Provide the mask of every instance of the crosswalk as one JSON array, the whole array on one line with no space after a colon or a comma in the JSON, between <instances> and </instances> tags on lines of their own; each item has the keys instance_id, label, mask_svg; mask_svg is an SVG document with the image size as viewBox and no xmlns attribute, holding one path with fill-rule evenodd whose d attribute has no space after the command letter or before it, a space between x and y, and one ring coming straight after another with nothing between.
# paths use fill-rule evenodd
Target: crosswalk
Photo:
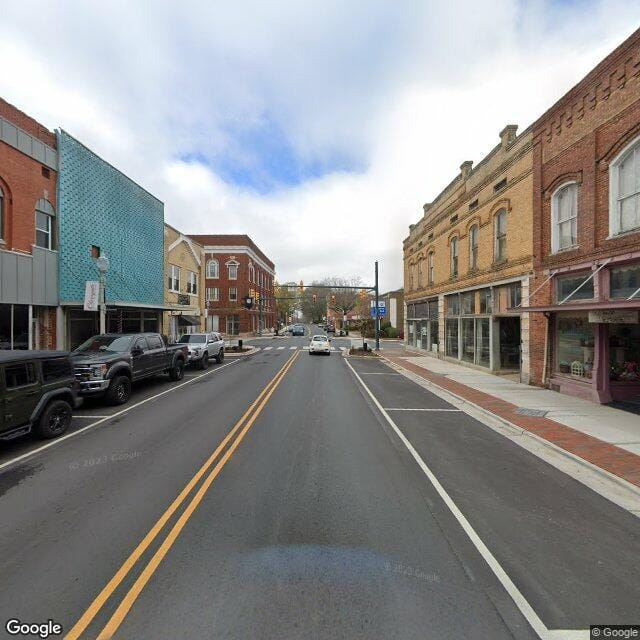
<instances>
[{"instance_id":1,"label":"crosswalk","mask_svg":"<svg viewBox=\"0 0 640 640\"><path fill-rule=\"evenodd\" d=\"M264 351L268 351L275 350L279 351L287 349L287 347L283 346L276 347L268 346L263 348ZM308 351L310 346L301 346L303 347L295 346L290 346L287 350L296 350L300 349L304 351ZM347 351L348 347L341 346L337 348L331 345L330 350L334 352L339 350L342 351Z\"/></svg>"}]
</instances>

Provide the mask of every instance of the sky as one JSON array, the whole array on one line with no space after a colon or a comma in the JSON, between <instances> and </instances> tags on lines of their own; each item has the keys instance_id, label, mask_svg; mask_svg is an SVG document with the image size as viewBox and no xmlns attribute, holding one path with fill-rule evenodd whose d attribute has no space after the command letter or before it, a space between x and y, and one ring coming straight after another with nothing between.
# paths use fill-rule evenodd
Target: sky
<instances>
[{"instance_id":1,"label":"sky","mask_svg":"<svg viewBox=\"0 0 640 640\"><path fill-rule=\"evenodd\" d=\"M309 281L335 276L373 282L374 261L379 260L381 289L402 287L402 242L428 203L457 175L463 160L480 161L499 141L498 132L510 122L524 129L640 25L639 0L310 0L197 0L109 0L3 0L0 24L0 95L50 128L66 130L165 202L165 220L185 233L247 233L275 263L279 281Z\"/></svg>"}]
</instances>

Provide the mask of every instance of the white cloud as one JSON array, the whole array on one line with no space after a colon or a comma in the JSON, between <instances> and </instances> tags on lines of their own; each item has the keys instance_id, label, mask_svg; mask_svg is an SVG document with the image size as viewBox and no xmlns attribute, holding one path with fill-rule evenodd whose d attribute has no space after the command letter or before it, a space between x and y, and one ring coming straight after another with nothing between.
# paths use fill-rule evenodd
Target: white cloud
<instances>
[{"instance_id":1,"label":"white cloud","mask_svg":"<svg viewBox=\"0 0 640 640\"><path fill-rule=\"evenodd\" d=\"M132 3L37 2L4 2L0 38L0 94L49 126L65 128L165 201L167 221L187 232L249 233L276 263L282 280L310 280L330 275L372 277L374 259L380 259L383 288L401 285L401 243L409 224L420 217L422 203L431 200L454 177L462 160L479 161L498 141L498 131L509 121L526 127L631 31L640 17L640 6L630 0L560 3L541 1L492 0L433 2L294 2L180 3L139 2ZM275 125L300 162L326 162L336 157L349 158L358 170L332 173L292 186L281 186L266 194L227 183L207 165L179 160L188 152L255 163L256 149L247 148L234 133L250 130L266 118Z\"/></svg>"}]
</instances>

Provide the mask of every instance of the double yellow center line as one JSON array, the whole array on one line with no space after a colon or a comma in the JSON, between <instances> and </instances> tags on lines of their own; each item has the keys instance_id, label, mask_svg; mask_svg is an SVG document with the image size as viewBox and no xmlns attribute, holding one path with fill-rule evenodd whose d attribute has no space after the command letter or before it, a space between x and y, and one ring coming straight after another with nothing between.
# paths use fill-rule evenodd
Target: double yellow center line
<instances>
[{"instance_id":1,"label":"double yellow center line","mask_svg":"<svg viewBox=\"0 0 640 640\"><path fill-rule=\"evenodd\" d=\"M98 636L98 640L110 640L117 630L146 585L217 477L257 419L280 383L297 358L300 352L296 351L263 390L214 451L138 545L68 633L64 640L75 640L79 638L130 572L171 518L191 493L200 480L206 475L205 479L136 580L124 597L107 623Z\"/></svg>"}]
</instances>

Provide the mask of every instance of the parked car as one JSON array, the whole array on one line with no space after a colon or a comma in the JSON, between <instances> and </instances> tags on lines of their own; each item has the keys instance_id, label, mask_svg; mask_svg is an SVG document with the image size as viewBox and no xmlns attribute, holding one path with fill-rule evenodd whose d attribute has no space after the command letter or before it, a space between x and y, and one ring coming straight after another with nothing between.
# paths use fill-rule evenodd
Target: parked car
<instances>
[{"instance_id":1,"label":"parked car","mask_svg":"<svg viewBox=\"0 0 640 640\"><path fill-rule=\"evenodd\" d=\"M316 353L325 353L330 356L330 339L325 335L314 335L310 341L309 350L309 355L312 355Z\"/></svg>"},{"instance_id":2,"label":"parked car","mask_svg":"<svg viewBox=\"0 0 640 640\"><path fill-rule=\"evenodd\" d=\"M291 330L292 336L304 336L305 334L305 329L304 325L300 324L296 324L294 325L293 325Z\"/></svg>"},{"instance_id":3,"label":"parked car","mask_svg":"<svg viewBox=\"0 0 640 640\"><path fill-rule=\"evenodd\" d=\"M209 333L197 333L185 334L180 337L179 343L188 345L188 363L192 364L200 369L205 369L208 367L210 358L214 358L217 363L221 363L224 358L224 341L218 333L213 332Z\"/></svg>"},{"instance_id":4,"label":"parked car","mask_svg":"<svg viewBox=\"0 0 640 640\"><path fill-rule=\"evenodd\" d=\"M78 386L74 376L73 366L68 353L60 351L36 351L17 350L13 351L0 351L0 440L9 440L30 433L33 429L40 438L52 438L62 435L69 427L72 417L72 412L82 401L77 394Z\"/></svg>"},{"instance_id":5,"label":"parked car","mask_svg":"<svg viewBox=\"0 0 640 640\"><path fill-rule=\"evenodd\" d=\"M335 325L332 323L328 323L326 327L327 334L328 333L334 333L335 335Z\"/></svg>"},{"instance_id":6,"label":"parked car","mask_svg":"<svg viewBox=\"0 0 640 640\"><path fill-rule=\"evenodd\" d=\"M132 383L161 373L168 373L170 378L175 381L182 379L188 356L188 349L186 344L166 345L161 336L155 333L142 333L138 334L105 334L94 336L81 345L71 354L76 378L80 385L80 394L86 396L105 396L108 402L116 405L126 403L130 396Z\"/></svg>"}]
</instances>

